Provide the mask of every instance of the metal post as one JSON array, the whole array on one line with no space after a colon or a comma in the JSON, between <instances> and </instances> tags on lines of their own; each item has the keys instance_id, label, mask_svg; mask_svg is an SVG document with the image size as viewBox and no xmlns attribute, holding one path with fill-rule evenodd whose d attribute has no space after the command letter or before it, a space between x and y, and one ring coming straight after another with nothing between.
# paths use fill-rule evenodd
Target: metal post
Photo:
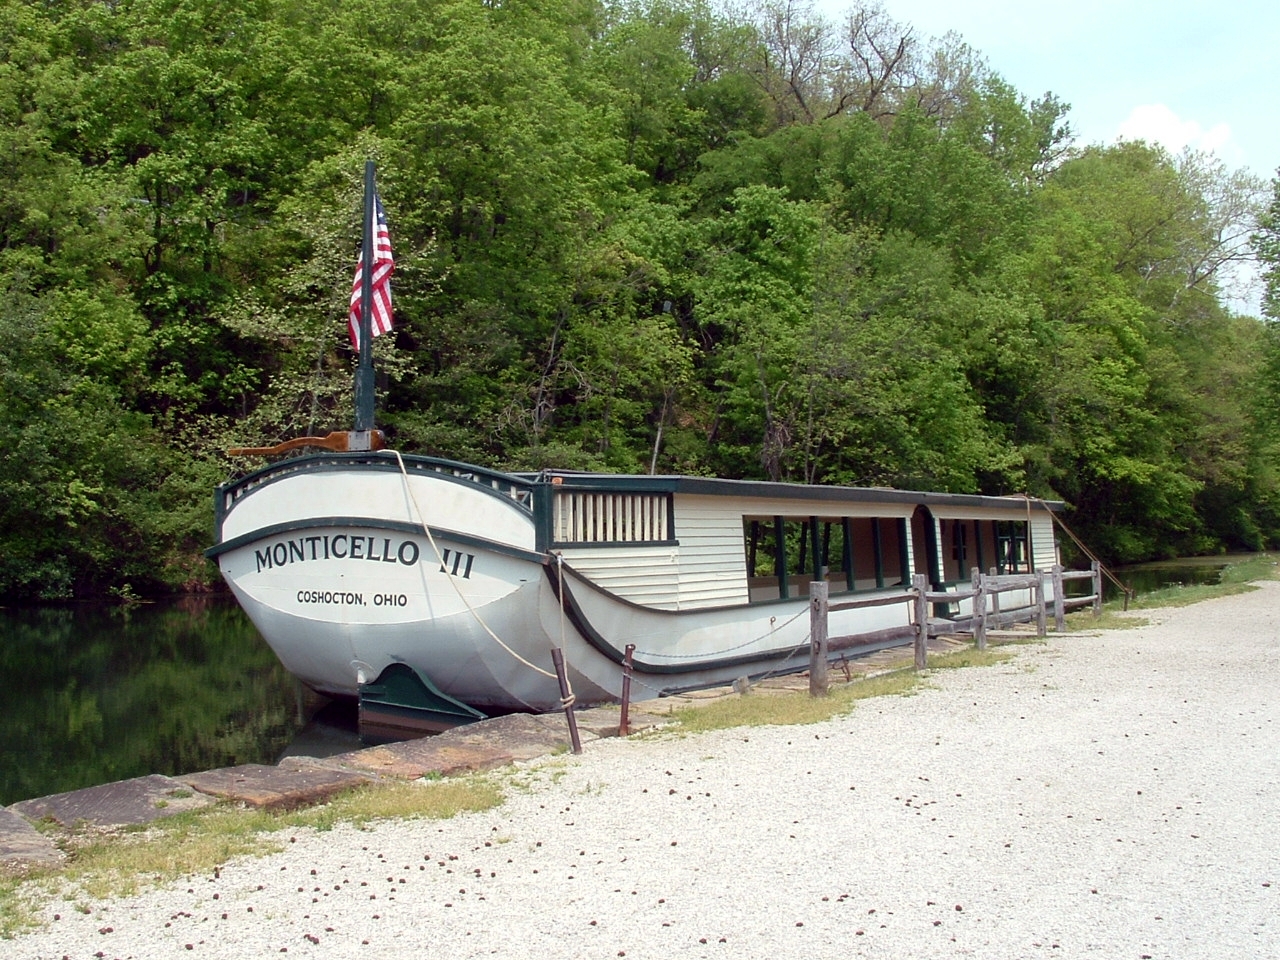
<instances>
[{"instance_id":1,"label":"metal post","mask_svg":"<svg viewBox=\"0 0 1280 960\"><path fill-rule=\"evenodd\" d=\"M981 650L986 650L987 604L986 584L979 568L973 567L971 571L971 582L975 595L972 602L973 622L973 630L976 649Z\"/></svg>"},{"instance_id":2,"label":"metal post","mask_svg":"<svg viewBox=\"0 0 1280 960\"><path fill-rule=\"evenodd\" d=\"M552 647L551 651L553 661L556 671L569 730L573 754L581 754L582 750L573 702L570 692L563 654L559 647Z\"/></svg>"},{"instance_id":3,"label":"metal post","mask_svg":"<svg viewBox=\"0 0 1280 960\"><path fill-rule=\"evenodd\" d=\"M621 708L619 731L619 736L629 736L629 713L633 664L633 655L636 648L634 644L627 644L624 651Z\"/></svg>"},{"instance_id":4,"label":"metal post","mask_svg":"<svg viewBox=\"0 0 1280 960\"><path fill-rule=\"evenodd\" d=\"M1102 587L1101 566L1098 560L1091 561L1092 585L1094 597L1093 604L1093 614L1095 618L1100 617L1102 613Z\"/></svg>"},{"instance_id":5,"label":"metal post","mask_svg":"<svg viewBox=\"0 0 1280 960\"><path fill-rule=\"evenodd\" d=\"M823 697L829 693L829 684L827 658L828 650L828 609L829 585L825 581L809 583L810 599L810 645L809 692L811 697Z\"/></svg>"},{"instance_id":6,"label":"metal post","mask_svg":"<svg viewBox=\"0 0 1280 960\"><path fill-rule=\"evenodd\" d=\"M929 633L927 592L928 586L928 577L923 574L915 574L912 579L913 588L915 592L914 605L916 624L916 631L914 649L914 669L918 671L927 669L927 644Z\"/></svg>"}]
</instances>

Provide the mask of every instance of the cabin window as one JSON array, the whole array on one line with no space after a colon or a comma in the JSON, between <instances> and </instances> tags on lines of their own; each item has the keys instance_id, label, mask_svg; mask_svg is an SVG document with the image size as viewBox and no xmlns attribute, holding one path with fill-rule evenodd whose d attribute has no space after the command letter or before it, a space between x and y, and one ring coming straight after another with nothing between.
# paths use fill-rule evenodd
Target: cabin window
<instances>
[{"instance_id":1,"label":"cabin window","mask_svg":"<svg viewBox=\"0 0 1280 960\"><path fill-rule=\"evenodd\" d=\"M970 581L973 567L983 569L982 550L983 545L981 525L979 521L967 519L940 520L942 538L940 551L943 570L943 580L952 583Z\"/></svg>"},{"instance_id":2,"label":"cabin window","mask_svg":"<svg viewBox=\"0 0 1280 960\"><path fill-rule=\"evenodd\" d=\"M553 538L557 545L597 544L620 545L643 543L669 543L674 541L670 494L619 493L565 491L557 492L554 503Z\"/></svg>"},{"instance_id":3,"label":"cabin window","mask_svg":"<svg viewBox=\"0 0 1280 960\"><path fill-rule=\"evenodd\" d=\"M893 519L822 517L798 518L744 516L744 541L750 598L753 602L808 596L810 582L825 579L833 593L873 589L903 583L910 578L905 562L905 521Z\"/></svg>"},{"instance_id":4,"label":"cabin window","mask_svg":"<svg viewBox=\"0 0 1280 960\"><path fill-rule=\"evenodd\" d=\"M1028 524L1024 521L995 521L996 560L997 572L1001 574L1022 574L1031 572L1029 541L1027 533Z\"/></svg>"}]
</instances>

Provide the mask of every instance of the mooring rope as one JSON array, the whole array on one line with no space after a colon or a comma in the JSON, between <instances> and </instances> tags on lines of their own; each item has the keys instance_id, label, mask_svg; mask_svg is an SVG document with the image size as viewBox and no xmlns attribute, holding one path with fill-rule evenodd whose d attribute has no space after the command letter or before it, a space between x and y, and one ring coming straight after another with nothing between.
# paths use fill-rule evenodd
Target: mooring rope
<instances>
[{"instance_id":1,"label":"mooring rope","mask_svg":"<svg viewBox=\"0 0 1280 960\"><path fill-rule=\"evenodd\" d=\"M1065 522L1053 512L1042 498L1032 497L1025 493L1020 495L1027 501L1029 518L1030 512L1030 503L1033 501L1041 505L1049 515L1052 521L1060 526L1068 535L1076 545L1090 560L1098 563L1100 571L1122 591L1131 598L1134 594L1131 588L1119 580L1109 569L1082 541L1068 526ZM1028 531L1031 523L1028 518Z\"/></svg>"},{"instance_id":2,"label":"mooring rope","mask_svg":"<svg viewBox=\"0 0 1280 960\"><path fill-rule=\"evenodd\" d=\"M514 650L493 631L461 590L452 575L446 575L449 582L460 599L477 622L493 640L519 662L541 675L553 679L558 679L556 674L548 671L531 662ZM412 488L403 458L398 450L392 450L399 463L406 492L417 516L417 521L421 526L442 568L446 567L445 562L422 512ZM563 594L561 602L563 617Z\"/></svg>"},{"instance_id":3,"label":"mooring rope","mask_svg":"<svg viewBox=\"0 0 1280 960\"><path fill-rule=\"evenodd\" d=\"M754 685L775 675L780 667L811 643L811 634L806 636L804 640L775 660L770 661L775 665L749 682ZM690 701L709 699L704 697L697 697L685 694L666 692L664 688L656 687L633 676L631 681L666 698ZM732 691L710 699L719 699L724 697L736 695L737 691Z\"/></svg>"},{"instance_id":4,"label":"mooring rope","mask_svg":"<svg viewBox=\"0 0 1280 960\"><path fill-rule=\"evenodd\" d=\"M772 624L767 632L755 638L731 647L723 649L713 653L683 654L685 655L657 653L649 651L636 651L637 656L660 657L671 660L680 660L703 659L722 656L753 645L776 633L809 612L807 606L799 611L781 625Z\"/></svg>"}]
</instances>

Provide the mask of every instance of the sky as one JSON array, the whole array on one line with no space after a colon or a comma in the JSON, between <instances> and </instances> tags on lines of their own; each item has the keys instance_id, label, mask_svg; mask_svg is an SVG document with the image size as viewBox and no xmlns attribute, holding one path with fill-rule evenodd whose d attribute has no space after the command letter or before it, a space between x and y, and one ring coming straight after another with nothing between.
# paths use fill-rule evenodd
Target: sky
<instances>
[{"instance_id":1,"label":"sky","mask_svg":"<svg viewBox=\"0 0 1280 960\"><path fill-rule=\"evenodd\" d=\"M1075 0L1069 3L1034 0L880 0L886 12L924 41L954 31L986 60L989 67L1029 99L1051 92L1071 107L1067 117L1079 145L1113 143L1120 137L1158 143L1176 154L1188 147L1213 153L1232 170L1245 169L1270 182L1280 167L1280 0L1159 0ZM815 8L828 18L840 20L853 6L852 0L815 0Z\"/></svg>"},{"instance_id":2,"label":"sky","mask_svg":"<svg viewBox=\"0 0 1280 960\"><path fill-rule=\"evenodd\" d=\"M1072 107L1068 117L1081 143L1111 143L1119 136L1158 142L1176 153L1188 146L1213 152L1232 169L1244 167L1270 180L1280 166L1280 3L1255 0L1160 0L1077 0L1071 4L1013 0L882 0L887 13L925 39L955 31L985 58L991 68L1029 98L1051 91ZM840 0L821 0L820 8L830 16L847 11L851 5Z\"/></svg>"}]
</instances>

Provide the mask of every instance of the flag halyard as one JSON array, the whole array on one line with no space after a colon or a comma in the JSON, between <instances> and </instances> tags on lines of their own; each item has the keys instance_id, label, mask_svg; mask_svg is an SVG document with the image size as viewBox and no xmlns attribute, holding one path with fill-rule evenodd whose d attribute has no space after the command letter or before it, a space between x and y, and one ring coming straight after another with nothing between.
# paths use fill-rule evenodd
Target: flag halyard
<instances>
[{"instance_id":1,"label":"flag halyard","mask_svg":"<svg viewBox=\"0 0 1280 960\"><path fill-rule=\"evenodd\" d=\"M386 216L380 198L375 195L374 250L372 277L370 285L370 312L372 337L392 330L392 301L390 279L394 269L394 264ZM349 331L353 348L359 353L360 347L360 325L364 254L362 250L356 269L350 300L349 321Z\"/></svg>"}]
</instances>

